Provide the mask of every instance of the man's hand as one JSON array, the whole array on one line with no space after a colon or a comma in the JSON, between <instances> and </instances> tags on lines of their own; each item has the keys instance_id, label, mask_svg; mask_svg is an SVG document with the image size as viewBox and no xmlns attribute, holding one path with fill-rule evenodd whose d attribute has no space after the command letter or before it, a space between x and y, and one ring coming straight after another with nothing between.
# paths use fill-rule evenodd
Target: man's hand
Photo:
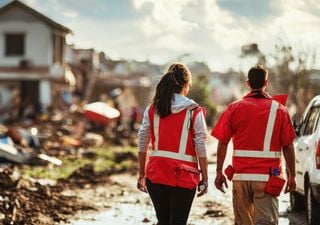
<instances>
[{"instance_id":1,"label":"man's hand","mask_svg":"<svg viewBox=\"0 0 320 225\"><path fill-rule=\"evenodd\" d=\"M291 176L289 176L287 182L285 190L285 193L292 192L296 190L296 182L295 177Z\"/></svg>"},{"instance_id":2,"label":"man's hand","mask_svg":"<svg viewBox=\"0 0 320 225\"><path fill-rule=\"evenodd\" d=\"M137 188L141 191L147 193L147 189L146 184L145 177L139 177L137 181Z\"/></svg>"},{"instance_id":3,"label":"man's hand","mask_svg":"<svg viewBox=\"0 0 320 225\"><path fill-rule=\"evenodd\" d=\"M284 146L283 147L283 153L286 163L286 167L288 171L288 178L285 190L285 193L291 192L295 191L296 187L296 183L295 176L296 172L295 167L295 156L294 147L292 143L291 144Z\"/></svg>"},{"instance_id":4,"label":"man's hand","mask_svg":"<svg viewBox=\"0 0 320 225\"><path fill-rule=\"evenodd\" d=\"M200 181L200 182L198 186L198 192L197 197L199 197L207 193L208 191L208 182L206 181L202 181L204 180Z\"/></svg>"},{"instance_id":5,"label":"man's hand","mask_svg":"<svg viewBox=\"0 0 320 225\"><path fill-rule=\"evenodd\" d=\"M224 185L227 189L228 187L228 186L226 178L223 174L222 172L217 172L216 179L215 177L215 182L214 182L217 189L224 193L225 193L224 189Z\"/></svg>"}]
</instances>

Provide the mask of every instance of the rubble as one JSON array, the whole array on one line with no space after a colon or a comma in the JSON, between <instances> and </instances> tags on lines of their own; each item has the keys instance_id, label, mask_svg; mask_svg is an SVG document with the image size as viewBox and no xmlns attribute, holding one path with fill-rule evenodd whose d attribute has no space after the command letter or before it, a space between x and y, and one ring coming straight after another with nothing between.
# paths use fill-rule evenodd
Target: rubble
<instances>
[{"instance_id":1,"label":"rubble","mask_svg":"<svg viewBox=\"0 0 320 225\"><path fill-rule=\"evenodd\" d=\"M75 194L69 194L76 189L90 189L109 182L109 176L112 174L124 172L124 169L119 169L111 168L98 173L95 172L92 164L86 164L86 165L73 172L70 176L64 179L59 179L51 185L52 182L41 182L34 179L24 179L19 176L15 175L13 167L10 167L0 170L0 220L4 225L15 224L50 225L69 221L76 211L83 210L97 210L92 204L79 200ZM122 158L123 156L118 157Z\"/></svg>"},{"instance_id":2,"label":"rubble","mask_svg":"<svg viewBox=\"0 0 320 225\"><path fill-rule=\"evenodd\" d=\"M109 168L99 173L95 172L92 164L87 164L74 171L70 176L64 179L53 180L55 182L43 181L32 178L22 178L18 172L21 165L26 164L33 166L63 166L63 158L69 155L79 159L83 157L87 159L96 160L98 156L95 152L93 148L100 146L113 144L112 141L117 139L121 133L115 132L114 125L104 124L104 129L100 130L91 125L89 121L80 113L58 113L60 112L40 117L38 122L34 123L28 123L18 122L3 126L0 126L0 164L0 224L25 224L40 225L44 224L49 225L67 221L76 211L83 210L95 210L95 207L78 199L76 195L68 194L64 193L69 190L91 188L100 184L109 182L108 178L111 174L124 172L124 169ZM115 152L114 162L118 163L125 160L137 161L136 156L130 153ZM123 134L121 138L126 138Z\"/></svg>"},{"instance_id":3,"label":"rubble","mask_svg":"<svg viewBox=\"0 0 320 225\"><path fill-rule=\"evenodd\" d=\"M20 178L16 180L12 179L11 176L13 172L12 168L7 168L0 172L0 213L1 211L0 219L4 225L9 224L54 224L54 222L67 221L68 217L78 210L94 209L91 207L81 202L74 196L65 196L60 193L64 190L58 184L57 186L41 185L40 183Z\"/></svg>"}]
</instances>

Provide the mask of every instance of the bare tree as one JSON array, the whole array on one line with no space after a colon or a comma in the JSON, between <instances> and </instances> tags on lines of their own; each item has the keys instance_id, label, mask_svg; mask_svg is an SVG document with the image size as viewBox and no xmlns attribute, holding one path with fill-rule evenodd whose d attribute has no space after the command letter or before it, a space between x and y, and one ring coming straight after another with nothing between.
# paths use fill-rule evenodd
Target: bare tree
<instances>
[{"instance_id":1,"label":"bare tree","mask_svg":"<svg viewBox=\"0 0 320 225\"><path fill-rule=\"evenodd\" d=\"M289 97L287 105L294 108L296 118L299 119L309 100L318 92L318 86L310 80L310 76L314 71L314 67L316 59L316 53L314 52L300 51L295 55L291 46L281 42L275 46L275 54L268 56L276 62L269 70L270 75L269 80L272 84L269 90L271 94L288 93ZM267 65L267 59L266 55L260 51L257 44L251 43L252 44L245 45L241 47L241 58L254 57L257 59L257 64Z\"/></svg>"}]
</instances>

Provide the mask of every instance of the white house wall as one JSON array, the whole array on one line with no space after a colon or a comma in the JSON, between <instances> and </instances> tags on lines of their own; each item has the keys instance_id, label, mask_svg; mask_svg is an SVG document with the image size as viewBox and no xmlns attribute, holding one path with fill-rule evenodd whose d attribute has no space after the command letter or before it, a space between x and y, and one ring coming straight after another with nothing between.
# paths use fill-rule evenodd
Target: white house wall
<instances>
[{"instance_id":1,"label":"white house wall","mask_svg":"<svg viewBox=\"0 0 320 225\"><path fill-rule=\"evenodd\" d=\"M32 66L48 66L52 65L53 57L52 49L53 47L52 32L50 28L45 24L41 21L36 18L32 15L25 12L21 10L12 10L1 16L0 17L0 66L18 66L21 59L26 59L31 60ZM4 38L6 33L25 33L25 55L17 57L5 57L5 42Z\"/></svg>"},{"instance_id":2,"label":"white house wall","mask_svg":"<svg viewBox=\"0 0 320 225\"><path fill-rule=\"evenodd\" d=\"M8 85L6 85L0 84L0 109L2 105L3 106L7 106L10 105L11 95L12 90L10 89Z\"/></svg>"},{"instance_id":3,"label":"white house wall","mask_svg":"<svg viewBox=\"0 0 320 225\"><path fill-rule=\"evenodd\" d=\"M44 80L40 82L39 90L40 98L40 102L42 106L42 107L46 108L50 105L51 105L52 100L51 91L51 87L49 82L45 80Z\"/></svg>"}]
</instances>

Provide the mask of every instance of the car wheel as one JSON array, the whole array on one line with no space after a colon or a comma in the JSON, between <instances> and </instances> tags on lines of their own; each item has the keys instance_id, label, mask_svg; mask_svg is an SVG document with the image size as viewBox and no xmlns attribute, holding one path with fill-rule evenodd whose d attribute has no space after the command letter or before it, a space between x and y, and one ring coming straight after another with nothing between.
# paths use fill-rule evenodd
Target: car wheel
<instances>
[{"instance_id":1,"label":"car wheel","mask_svg":"<svg viewBox=\"0 0 320 225\"><path fill-rule=\"evenodd\" d=\"M316 201L313 195L311 189L310 184L309 182L306 186L305 190L306 210L306 214L308 225L319 225L320 221L318 217L317 212L319 212L320 207L319 206Z\"/></svg>"},{"instance_id":2,"label":"car wheel","mask_svg":"<svg viewBox=\"0 0 320 225\"><path fill-rule=\"evenodd\" d=\"M303 196L296 192L291 192L290 195L290 202L291 210L294 212L298 212L304 210L304 200Z\"/></svg>"}]
</instances>

